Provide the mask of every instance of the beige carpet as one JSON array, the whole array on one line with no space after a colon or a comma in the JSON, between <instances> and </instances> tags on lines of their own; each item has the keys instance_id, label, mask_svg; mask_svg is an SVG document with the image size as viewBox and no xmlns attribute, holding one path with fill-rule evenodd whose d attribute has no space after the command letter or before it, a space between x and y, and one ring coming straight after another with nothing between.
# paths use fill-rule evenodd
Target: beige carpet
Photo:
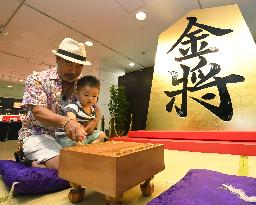
<instances>
[{"instance_id":1,"label":"beige carpet","mask_svg":"<svg viewBox=\"0 0 256 205\"><path fill-rule=\"evenodd\" d=\"M246 170L248 176L256 177L256 157L249 157L241 161L241 157L237 155L217 154L208 153L190 152L183 151L165 150L165 170L155 176L153 183L155 186L155 190L152 197L142 197L139 187L138 185L124 194L123 205L144 205L181 179L186 174L189 169L206 169L218 171L227 174L237 175L241 168ZM43 205L47 204L54 205L64 205L71 204L67 197L69 189L58 192L37 196L17 196L10 201L12 205L20 204L29 205ZM103 195L87 188L84 201L77 204L82 205L104 205L107 204ZM12 155L16 147L16 141L9 141L7 142L0 142L0 159L13 159ZM8 191L0 179L0 198L7 195ZM6 202L0 203L0 204L0 205L7 204Z\"/></svg>"}]
</instances>

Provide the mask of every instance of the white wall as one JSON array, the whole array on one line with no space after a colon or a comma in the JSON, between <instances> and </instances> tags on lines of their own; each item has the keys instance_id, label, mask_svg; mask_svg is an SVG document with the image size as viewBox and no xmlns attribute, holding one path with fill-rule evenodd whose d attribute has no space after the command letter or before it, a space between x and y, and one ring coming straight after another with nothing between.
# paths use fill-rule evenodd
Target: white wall
<instances>
[{"instance_id":1,"label":"white wall","mask_svg":"<svg viewBox=\"0 0 256 205\"><path fill-rule=\"evenodd\" d=\"M105 68L100 68L99 74L100 78L99 77L101 84L101 89L100 93L99 100L98 104L101 109L102 115L104 115L105 121L105 129L109 129L109 124L110 116L108 108L109 98L110 98L110 94L109 90L111 85L117 85L118 83L118 77L124 75L125 73L125 72L120 70L120 71L115 72L107 70L103 69Z\"/></svg>"},{"instance_id":2,"label":"white wall","mask_svg":"<svg viewBox=\"0 0 256 205\"><path fill-rule=\"evenodd\" d=\"M99 73L99 69L84 69L82 73L82 75L90 75L94 76L98 79L100 79Z\"/></svg>"}]
</instances>

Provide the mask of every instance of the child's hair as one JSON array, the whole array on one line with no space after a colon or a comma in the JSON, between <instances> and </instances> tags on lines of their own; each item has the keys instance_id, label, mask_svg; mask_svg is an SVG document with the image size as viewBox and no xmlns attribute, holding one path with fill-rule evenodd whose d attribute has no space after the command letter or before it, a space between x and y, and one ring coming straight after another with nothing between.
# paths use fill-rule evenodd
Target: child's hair
<instances>
[{"instance_id":1,"label":"child's hair","mask_svg":"<svg viewBox=\"0 0 256 205\"><path fill-rule=\"evenodd\" d=\"M77 90L78 90L83 87L86 86L92 87L96 87L96 88L100 89L100 81L95 77L90 75L86 75L82 77L78 80L77 85Z\"/></svg>"}]
</instances>

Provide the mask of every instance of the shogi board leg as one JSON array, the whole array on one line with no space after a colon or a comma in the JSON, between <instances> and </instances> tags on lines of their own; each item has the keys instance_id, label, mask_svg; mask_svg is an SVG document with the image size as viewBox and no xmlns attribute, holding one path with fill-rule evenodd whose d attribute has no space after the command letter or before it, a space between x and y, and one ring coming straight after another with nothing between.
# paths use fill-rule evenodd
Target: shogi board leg
<instances>
[{"instance_id":1,"label":"shogi board leg","mask_svg":"<svg viewBox=\"0 0 256 205\"><path fill-rule=\"evenodd\" d=\"M154 185L152 184L150 184L150 182L153 178L153 177L148 179L142 184L140 184L140 186L142 193L143 196L151 196L154 191Z\"/></svg>"},{"instance_id":2,"label":"shogi board leg","mask_svg":"<svg viewBox=\"0 0 256 205\"><path fill-rule=\"evenodd\" d=\"M85 192L85 188L82 188L81 185L78 185L70 182L70 185L74 188L72 189L71 189L68 195L69 201L72 203L76 203L81 202L84 198Z\"/></svg>"},{"instance_id":3,"label":"shogi board leg","mask_svg":"<svg viewBox=\"0 0 256 205\"><path fill-rule=\"evenodd\" d=\"M112 197L105 195L105 197L107 201L107 205L121 205L122 201L122 195L117 197Z\"/></svg>"}]
</instances>

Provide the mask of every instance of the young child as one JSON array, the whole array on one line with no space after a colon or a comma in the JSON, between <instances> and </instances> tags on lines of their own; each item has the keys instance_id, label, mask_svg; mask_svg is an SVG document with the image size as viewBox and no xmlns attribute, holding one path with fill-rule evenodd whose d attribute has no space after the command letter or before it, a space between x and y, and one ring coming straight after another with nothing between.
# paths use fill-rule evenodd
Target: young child
<instances>
[{"instance_id":1,"label":"young child","mask_svg":"<svg viewBox=\"0 0 256 205\"><path fill-rule=\"evenodd\" d=\"M95 105L98 99L99 94L100 90L100 83L98 79L93 76L84 76L78 80L77 85L77 93L78 101L74 103L67 105L64 109L67 114L68 118L77 120L80 124L86 127L89 121L95 119L96 116L95 111ZM87 144L103 142L106 137L104 132L99 130L94 130L91 134L90 132L80 144ZM72 140L65 136L64 132L56 132L55 135L56 139L62 147L67 147L72 146L76 144L76 142Z\"/></svg>"}]
</instances>

